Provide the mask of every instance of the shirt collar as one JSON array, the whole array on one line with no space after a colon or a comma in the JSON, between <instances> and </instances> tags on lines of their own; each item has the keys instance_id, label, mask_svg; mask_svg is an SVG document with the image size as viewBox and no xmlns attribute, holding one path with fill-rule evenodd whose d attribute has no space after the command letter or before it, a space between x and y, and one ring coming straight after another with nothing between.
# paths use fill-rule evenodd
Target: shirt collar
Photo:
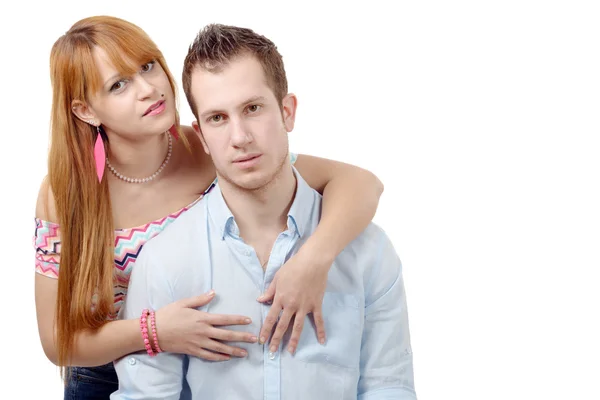
<instances>
[{"instance_id":1,"label":"shirt collar","mask_svg":"<svg viewBox=\"0 0 600 400\"><path fill-rule=\"evenodd\" d=\"M298 172L295 167L291 166L296 177L297 184L295 197L288 213L288 226L290 229L290 219L293 224L296 231L300 238L303 238L306 232L306 228L310 221L315 201L315 192L306 182Z\"/></svg>"},{"instance_id":2,"label":"shirt collar","mask_svg":"<svg viewBox=\"0 0 600 400\"><path fill-rule=\"evenodd\" d=\"M288 229L297 233L300 238L304 236L312 211L315 199L313 190L300 175L293 165L292 168L296 178L296 193L288 214ZM228 233L235 236L239 236L239 230L233 216L224 199L218 181L216 187L207 195L208 208L209 214L218 228L221 239L222 241Z\"/></svg>"}]
</instances>

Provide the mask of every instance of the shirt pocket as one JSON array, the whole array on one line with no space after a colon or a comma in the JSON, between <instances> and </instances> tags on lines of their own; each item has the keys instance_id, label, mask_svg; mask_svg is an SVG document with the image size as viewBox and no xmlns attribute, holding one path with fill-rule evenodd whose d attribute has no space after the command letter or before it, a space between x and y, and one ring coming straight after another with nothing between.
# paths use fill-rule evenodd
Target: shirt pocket
<instances>
[{"instance_id":1,"label":"shirt pocket","mask_svg":"<svg viewBox=\"0 0 600 400\"><path fill-rule=\"evenodd\" d=\"M346 368L359 369L362 332L362 317L358 298L353 295L341 293L325 292L322 308L323 318L325 323L326 341L325 345L321 345L318 341L312 313L306 317L304 325L294 358L305 362L326 363Z\"/></svg>"}]
</instances>

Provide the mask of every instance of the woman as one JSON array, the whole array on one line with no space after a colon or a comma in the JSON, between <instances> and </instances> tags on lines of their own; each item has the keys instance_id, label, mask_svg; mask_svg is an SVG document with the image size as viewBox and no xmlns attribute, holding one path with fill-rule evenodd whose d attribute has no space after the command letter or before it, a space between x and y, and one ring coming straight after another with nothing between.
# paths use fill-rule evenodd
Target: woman
<instances>
[{"instance_id":1,"label":"woman","mask_svg":"<svg viewBox=\"0 0 600 400\"><path fill-rule=\"evenodd\" d=\"M45 353L58 366L79 366L70 370L64 392L67 399L103 399L117 389L117 379L111 362L124 355L144 349L139 320L115 320L125 298L130 274L141 247L214 187L215 170L209 157L202 151L198 138L190 127L180 126L176 105L176 86L162 55L150 38L137 25L112 17L93 17L79 21L53 45L50 62L53 91L52 116L52 134L48 177L40 189L36 213L36 306L40 336ZM311 311L314 316L320 341L325 339L321 306L328 271L332 261L342 249L364 229L374 215L382 187L378 179L368 172L352 166L328 160L300 155L294 165L309 184L324 195L323 215L319 227L298 253L282 267L268 291L259 301L273 301L272 313L286 307L302 318ZM226 360L232 356L241 356L241 348L222 344L221 340L256 342L250 333L232 332L214 326L244 324L244 316L212 315L193 309L209 302L212 297L207 294L170 305L156 311L156 326L162 350L193 355L211 360ZM265 323L258 337L270 336L273 327ZM295 331L289 344L296 344L300 333ZM270 345L277 344L281 338L273 335Z\"/></svg>"}]
</instances>

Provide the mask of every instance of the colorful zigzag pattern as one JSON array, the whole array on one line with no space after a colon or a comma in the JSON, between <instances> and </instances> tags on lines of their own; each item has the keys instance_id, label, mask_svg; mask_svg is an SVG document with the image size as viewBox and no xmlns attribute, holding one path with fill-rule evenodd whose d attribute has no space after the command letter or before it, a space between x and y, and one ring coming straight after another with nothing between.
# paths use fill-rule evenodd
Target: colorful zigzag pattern
<instances>
[{"instance_id":1,"label":"colorful zigzag pattern","mask_svg":"<svg viewBox=\"0 0 600 400\"><path fill-rule=\"evenodd\" d=\"M194 202L178 211L160 219L135 228L120 229L115 231L115 259L114 314L109 318L115 320L126 296L130 276L136 260L146 242L156 236L181 215L199 201L214 187L216 182L213 182L207 190ZM59 277L60 251L60 229L58 224L35 218L35 231L33 239L33 243L35 250L35 269L37 273L56 279Z\"/></svg>"}]
</instances>

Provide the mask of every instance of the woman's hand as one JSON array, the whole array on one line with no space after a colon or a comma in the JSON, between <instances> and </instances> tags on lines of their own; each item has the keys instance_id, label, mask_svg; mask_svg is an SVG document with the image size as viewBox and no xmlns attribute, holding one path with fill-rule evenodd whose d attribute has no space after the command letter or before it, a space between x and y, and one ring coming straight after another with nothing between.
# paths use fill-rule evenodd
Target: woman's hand
<instances>
[{"instance_id":1,"label":"woman's hand","mask_svg":"<svg viewBox=\"0 0 600 400\"><path fill-rule=\"evenodd\" d=\"M234 331L218 328L216 326L237 325L248 325L252 321L247 317L236 315L212 314L193 309L208 304L216 294L212 291L203 295L177 301L162 308L156 312L156 328L160 346L163 351L192 355L206 360L217 361L230 360L230 356L243 357L247 355L246 351L240 348L227 345L221 342L240 342L257 343L257 337L250 333Z\"/></svg>"},{"instance_id":2,"label":"woman's hand","mask_svg":"<svg viewBox=\"0 0 600 400\"><path fill-rule=\"evenodd\" d=\"M316 329L317 338L321 344L325 343L326 335L322 311L323 299L327 283L328 273L331 265L330 261L320 261L315 258L311 257L310 253L300 251L287 261L276 274L267 291L257 300L263 303L272 301L272 306L266 318L260 333L260 340L262 344L269 338L275 324L278 324L270 340L270 351L276 352L284 334L293 318L293 327L288 349L291 354L295 353L304 324L306 314L312 313Z\"/></svg>"}]
</instances>

